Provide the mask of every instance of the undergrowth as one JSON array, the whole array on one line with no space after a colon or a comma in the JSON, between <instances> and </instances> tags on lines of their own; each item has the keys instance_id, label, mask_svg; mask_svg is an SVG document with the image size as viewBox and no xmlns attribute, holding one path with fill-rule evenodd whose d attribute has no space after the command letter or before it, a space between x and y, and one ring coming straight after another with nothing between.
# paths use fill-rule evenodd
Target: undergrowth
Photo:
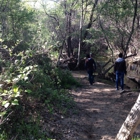
<instances>
[{"instance_id":1,"label":"undergrowth","mask_svg":"<svg viewBox=\"0 0 140 140\"><path fill-rule=\"evenodd\" d=\"M140 137L139 136L135 136L131 139L134 140L140 140Z\"/></svg>"},{"instance_id":2,"label":"undergrowth","mask_svg":"<svg viewBox=\"0 0 140 140\"><path fill-rule=\"evenodd\" d=\"M6 66L4 71L0 77L1 86L0 93L0 105L1 103L0 112L0 140L50 140L54 138L52 135L51 131L46 128L44 130L44 123L46 119L50 119L49 114L56 113L66 115L68 112L68 110L74 107L74 102L70 94L68 89L69 89L73 86L80 86L78 82L73 78L70 72L66 70L62 70L56 67L52 66L51 60L45 55L39 55L34 57L33 53L30 57L27 51L27 55L20 54L15 56L15 60L11 62L9 61L4 62ZM47 111L47 115L44 115L46 111Z\"/></svg>"}]
</instances>

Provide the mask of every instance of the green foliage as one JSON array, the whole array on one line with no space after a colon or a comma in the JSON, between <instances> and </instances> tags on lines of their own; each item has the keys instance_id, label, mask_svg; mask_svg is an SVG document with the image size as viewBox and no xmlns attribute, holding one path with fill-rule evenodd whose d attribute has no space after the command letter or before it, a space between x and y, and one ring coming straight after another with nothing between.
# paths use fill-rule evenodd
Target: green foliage
<instances>
[{"instance_id":1,"label":"green foliage","mask_svg":"<svg viewBox=\"0 0 140 140\"><path fill-rule=\"evenodd\" d=\"M131 1L129 0L125 1L127 0L123 0L121 1L112 1L104 3L103 3L102 7L103 6L101 11L102 15L107 16L108 16L114 20L119 21L125 20L125 17L129 17L133 16L133 5Z\"/></svg>"},{"instance_id":2,"label":"green foliage","mask_svg":"<svg viewBox=\"0 0 140 140\"><path fill-rule=\"evenodd\" d=\"M62 46L67 52L67 39L70 35L72 39L72 49L78 50L79 27L79 23L82 12L82 5L84 10L83 15L82 29L83 37L88 25L89 21L93 22L91 29L87 29L88 33L86 40L81 40L90 46L89 47L85 46L84 48L90 48L94 53L103 51L101 51L102 44L107 44L105 37L109 40L110 46L119 46L117 41L121 42L121 45L126 44L131 25L134 9L133 5L131 0L113 1L114 0L99 2L94 9L93 16L90 20L93 2L94 1L81 1L69 0L56 3L55 8L46 8L44 12L38 9L34 9L30 6L26 7L21 0L0 0L1 7L0 12L0 26L1 30L0 35L2 39L0 38L1 48L10 54L5 56L0 55L0 69L1 73L0 78L0 119L1 123L0 132L0 139L4 140L13 139L23 140L25 139L52 140L47 129L44 133L42 130L42 125L45 121L46 118L42 117L45 110L52 114L56 112L62 114L67 114L69 108L72 108L74 104L72 99L68 91L70 89L74 86L80 86L78 82L74 79L68 70L62 70L54 66L48 56L48 54L55 56L55 60L58 56L57 54ZM102 22L103 30L100 28L98 16Z\"/></svg>"},{"instance_id":3,"label":"green foliage","mask_svg":"<svg viewBox=\"0 0 140 140\"><path fill-rule=\"evenodd\" d=\"M131 140L140 140L140 138L139 137L135 137Z\"/></svg>"},{"instance_id":4,"label":"green foliage","mask_svg":"<svg viewBox=\"0 0 140 140\"><path fill-rule=\"evenodd\" d=\"M4 22L0 22L1 25L3 30L2 35L1 35L3 39L9 41L9 40L15 42L17 40L23 40L23 42L26 38L26 41L31 39L31 35L28 29L32 27L30 26L33 22L35 18L34 17L34 13L32 9L28 9L24 6L23 6L21 1L19 0L10 0L8 1L0 1L2 4L1 10L2 9L0 14L1 20ZM25 34L27 35L24 35Z\"/></svg>"},{"instance_id":5,"label":"green foliage","mask_svg":"<svg viewBox=\"0 0 140 140\"><path fill-rule=\"evenodd\" d=\"M19 122L19 119L18 121L13 118L13 123L12 128L10 125L9 128L5 128L7 127L5 124L4 129L2 126L3 131L0 135L0 139L7 140L13 138L15 138L19 140L28 139L34 139L47 140L46 136L45 135L40 129L41 128L40 123L38 118L35 119L37 120L33 119L35 120L31 120L34 118L30 118L30 121L26 122L28 121L23 118L21 118ZM9 133L6 133L7 130L9 130Z\"/></svg>"},{"instance_id":6,"label":"green foliage","mask_svg":"<svg viewBox=\"0 0 140 140\"><path fill-rule=\"evenodd\" d=\"M133 136L132 140L140 140L140 137L138 136Z\"/></svg>"},{"instance_id":7,"label":"green foliage","mask_svg":"<svg viewBox=\"0 0 140 140\"><path fill-rule=\"evenodd\" d=\"M40 130L42 126L40 123L41 117L42 112L42 108L47 109L49 113L53 113L57 111L62 114L66 114L69 108L73 107L74 103L67 89L74 85L79 85L72 76L70 72L62 70L53 66L51 61L46 54L38 54L33 51L29 49L23 52L21 52L15 55L13 54L9 57L13 58L13 62L11 59L4 61L5 65L5 68L3 72L0 76L0 83L2 83L0 93L0 105L1 103L0 112L1 125L0 134L0 138L4 140L11 139L15 137L20 140L25 139L38 139L42 140L46 139L47 140L49 136L46 131L45 133Z\"/></svg>"},{"instance_id":8,"label":"green foliage","mask_svg":"<svg viewBox=\"0 0 140 140\"><path fill-rule=\"evenodd\" d=\"M58 68L57 67L54 71L55 74L56 72L57 82L57 83L61 85L62 88L68 88L68 89L72 87L73 86L80 86L80 84L75 80L70 72L71 71L66 70L62 70Z\"/></svg>"}]
</instances>

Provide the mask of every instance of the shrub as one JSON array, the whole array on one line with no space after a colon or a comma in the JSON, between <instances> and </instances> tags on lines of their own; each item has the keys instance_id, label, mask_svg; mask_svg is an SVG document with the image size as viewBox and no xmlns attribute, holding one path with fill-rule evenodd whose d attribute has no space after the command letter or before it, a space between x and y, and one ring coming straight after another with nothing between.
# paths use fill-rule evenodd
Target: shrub
<instances>
[{"instance_id":1,"label":"shrub","mask_svg":"<svg viewBox=\"0 0 140 140\"><path fill-rule=\"evenodd\" d=\"M74 103L67 89L74 85L79 86L78 82L74 79L69 71L65 71L58 68L52 66L51 62L47 55L43 55L33 56L31 52L29 58L29 52L26 53L24 55L21 53L16 56L15 57L14 61L6 61L6 65L7 67L3 73L0 77L1 81L3 84L0 91L0 104L2 105L0 108L0 117L1 121L0 134L0 139L5 140L12 139L16 139L20 140L27 139L31 140L33 139L48 140L49 136L46 131L45 133L41 131L41 125L40 121L42 116L42 108L46 109L51 113L57 112L62 113L66 113L69 108L73 107Z\"/></svg>"}]
</instances>

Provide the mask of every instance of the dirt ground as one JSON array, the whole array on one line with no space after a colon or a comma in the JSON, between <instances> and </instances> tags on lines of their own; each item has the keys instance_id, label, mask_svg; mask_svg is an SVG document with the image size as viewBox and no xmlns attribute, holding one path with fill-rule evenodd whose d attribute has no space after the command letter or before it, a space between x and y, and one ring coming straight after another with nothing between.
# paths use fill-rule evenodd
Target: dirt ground
<instances>
[{"instance_id":1,"label":"dirt ground","mask_svg":"<svg viewBox=\"0 0 140 140\"><path fill-rule=\"evenodd\" d=\"M120 96L120 91L116 91L114 85L105 84L101 82L97 79L95 77L95 82L93 85L89 85L86 72L73 72L73 76L81 82L82 86L82 87L75 89L71 91L73 96L76 103L77 108L75 109L75 113L73 113L67 117L60 116L62 117L54 122L59 127L55 128L55 132L59 130L59 134L61 134L60 138L57 140L110 140L114 140L121 126L125 120L128 114L135 102L137 98L139 93L137 92L131 92L133 91L127 89L127 92L125 92L121 95ZM138 127L135 133L135 135L139 136L140 138L140 127Z\"/></svg>"}]
</instances>

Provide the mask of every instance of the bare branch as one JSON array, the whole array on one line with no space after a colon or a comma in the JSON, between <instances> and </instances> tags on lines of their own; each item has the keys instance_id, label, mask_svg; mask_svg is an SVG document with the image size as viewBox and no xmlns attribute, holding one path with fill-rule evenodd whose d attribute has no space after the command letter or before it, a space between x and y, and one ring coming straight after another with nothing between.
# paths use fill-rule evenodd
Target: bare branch
<instances>
[{"instance_id":1,"label":"bare branch","mask_svg":"<svg viewBox=\"0 0 140 140\"><path fill-rule=\"evenodd\" d=\"M132 36L134 32L135 22L137 14L137 10L138 4L137 0L135 0L134 10L134 14L133 19L132 26L131 30L130 35L126 44L125 53L126 56L126 52L128 49L128 47L130 43Z\"/></svg>"},{"instance_id":2,"label":"bare branch","mask_svg":"<svg viewBox=\"0 0 140 140\"><path fill-rule=\"evenodd\" d=\"M109 41L106 35L103 27L101 21L99 17L99 23L103 33L106 41L108 45L108 46L110 49L112 53L112 57L113 56L113 52L112 48L113 48L109 42Z\"/></svg>"}]
</instances>

